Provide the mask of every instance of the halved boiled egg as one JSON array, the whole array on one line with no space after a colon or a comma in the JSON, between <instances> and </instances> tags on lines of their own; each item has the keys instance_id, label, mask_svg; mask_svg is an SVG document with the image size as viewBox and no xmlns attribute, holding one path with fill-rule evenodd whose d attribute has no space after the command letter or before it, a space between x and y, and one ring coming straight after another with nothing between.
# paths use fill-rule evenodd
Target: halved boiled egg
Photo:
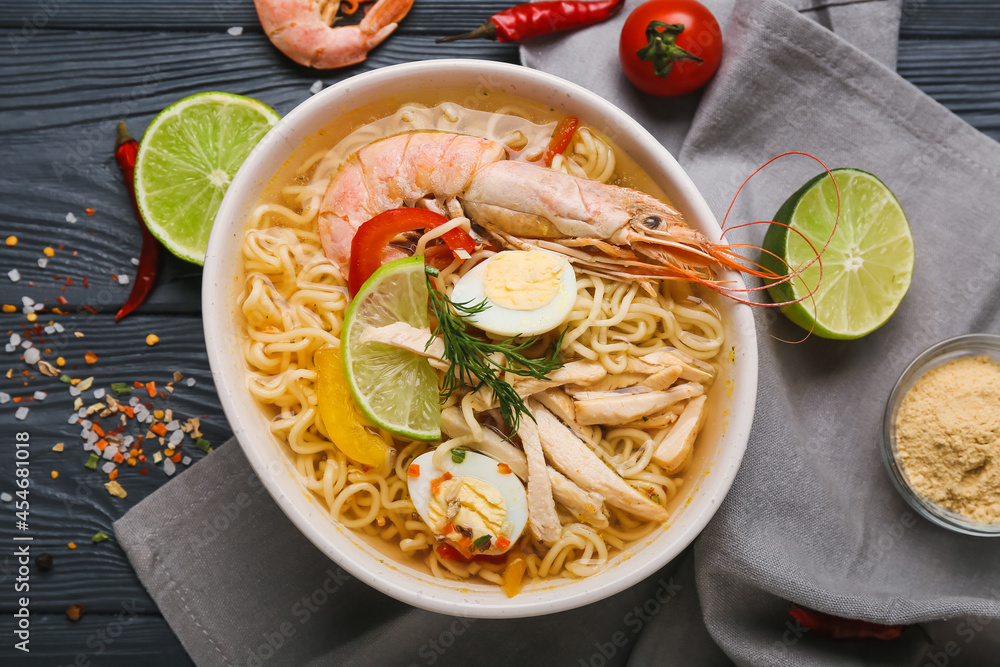
<instances>
[{"instance_id":1,"label":"halved boiled egg","mask_svg":"<svg viewBox=\"0 0 1000 667\"><path fill-rule=\"evenodd\" d=\"M447 461L445 470L435 468L432 451L418 457L410 464L407 477L410 496L418 513L435 534L443 537L467 557L476 554L498 555L506 552L522 533L528 520L527 496L524 486L506 465L484 455L470 451L455 450L455 455Z\"/></svg>"},{"instance_id":2,"label":"halved boiled egg","mask_svg":"<svg viewBox=\"0 0 1000 667\"><path fill-rule=\"evenodd\" d=\"M544 333L558 327L568 316L576 300L576 277L573 268L565 258L542 250L500 252L476 266L457 282L450 299L456 303L479 304L485 300L486 306L482 311L465 317L473 325L488 332L504 336L533 335Z\"/></svg>"}]
</instances>

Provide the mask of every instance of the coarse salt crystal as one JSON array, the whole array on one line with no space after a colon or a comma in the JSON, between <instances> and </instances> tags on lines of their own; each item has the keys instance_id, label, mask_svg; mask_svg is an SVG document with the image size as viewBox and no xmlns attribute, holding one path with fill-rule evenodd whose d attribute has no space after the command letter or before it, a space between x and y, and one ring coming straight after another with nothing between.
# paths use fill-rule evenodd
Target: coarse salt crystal
<instances>
[{"instance_id":1,"label":"coarse salt crystal","mask_svg":"<svg viewBox=\"0 0 1000 667\"><path fill-rule=\"evenodd\" d=\"M25 340L21 343L21 347L25 349L29 349L29 348L33 347L33 342L29 340Z\"/></svg>"},{"instance_id":2,"label":"coarse salt crystal","mask_svg":"<svg viewBox=\"0 0 1000 667\"><path fill-rule=\"evenodd\" d=\"M31 364L36 364L39 360L41 355L38 349L33 347L26 350L24 354L24 359L26 363Z\"/></svg>"},{"instance_id":3,"label":"coarse salt crystal","mask_svg":"<svg viewBox=\"0 0 1000 667\"><path fill-rule=\"evenodd\" d=\"M33 395L34 399L37 401L42 401L46 398L47 394L47 392L39 391L35 391Z\"/></svg>"},{"instance_id":4,"label":"coarse salt crystal","mask_svg":"<svg viewBox=\"0 0 1000 667\"><path fill-rule=\"evenodd\" d=\"M14 346L20 345L22 339L20 335L16 333L12 333L10 337L10 344Z\"/></svg>"},{"instance_id":5,"label":"coarse salt crystal","mask_svg":"<svg viewBox=\"0 0 1000 667\"><path fill-rule=\"evenodd\" d=\"M84 442L83 447L83 449L85 452L94 450L95 449L94 445L90 444L91 443Z\"/></svg>"},{"instance_id":6,"label":"coarse salt crystal","mask_svg":"<svg viewBox=\"0 0 1000 667\"><path fill-rule=\"evenodd\" d=\"M7 274L9 278L13 282L18 282L21 277L19 271L16 269L11 269Z\"/></svg>"},{"instance_id":7,"label":"coarse salt crystal","mask_svg":"<svg viewBox=\"0 0 1000 667\"><path fill-rule=\"evenodd\" d=\"M152 422L153 420L153 416L151 413L147 412L145 418L141 421L148 424Z\"/></svg>"},{"instance_id":8,"label":"coarse salt crystal","mask_svg":"<svg viewBox=\"0 0 1000 667\"><path fill-rule=\"evenodd\" d=\"M48 325L42 330L47 334L51 334L55 333L55 327L52 325Z\"/></svg>"},{"instance_id":9,"label":"coarse salt crystal","mask_svg":"<svg viewBox=\"0 0 1000 667\"><path fill-rule=\"evenodd\" d=\"M138 266L140 262L138 258L133 257L130 261L131 261L132 265L137 266Z\"/></svg>"},{"instance_id":10,"label":"coarse salt crystal","mask_svg":"<svg viewBox=\"0 0 1000 667\"><path fill-rule=\"evenodd\" d=\"M80 423L83 427L88 429L92 427L94 423L90 420L86 419L82 419Z\"/></svg>"},{"instance_id":11,"label":"coarse salt crystal","mask_svg":"<svg viewBox=\"0 0 1000 667\"><path fill-rule=\"evenodd\" d=\"M110 473L115 468L115 464L110 461L102 465L102 471L106 474Z\"/></svg>"},{"instance_id":12,"label":"coarse salt crystal","mask_svg":"<svg viewBox=\"0 0 1000 667\"><path fill-rule=\"evenodd\" d=\"M18 347L16 346L8 343L5 347L5 351L9 353L14 351Z\"/></svg>"},{"instance_id":13,"label":"coarse salt crystal","mask_svg":"<svg viewBox=\"0 0 1000 667\"><path fill-rule=\"evenodd\" d=\"M29 408L25 407L19 407L14 416L19 420L24 420L27 416L29 412Z\"/></svg>"},{"instance_id":14,"label":"coarse salt crystal","mask_svg":"<svg viewBox=\"0 0 1000 667\"><path fill-rule=\"evenodd\" d=\"M323 82L320 80L316 80L310 87L310 92L315 95L323 89Z\"/></svg>"},{"instance_id":15,"label":"coarse salt crystal","mask_svg":"<svg viewBox=\"0 0 1000 667\"><path fill-rule=\"evenodd\" d=\"M76 223L77 219L75 215L71 212L70 212L66 214L65 220L69 223Z\"/></svg>"},{"instance_id":16,"label":"coarse salt crystal","mask_svg":"<svg viewBox=\"0 0 1000 667\"><path fill-rule=\"evenodd\" d=\"M47 267L48 259L43 257L44 258L40 258L36 259L38 267L43 269Z\"/></svg>"},{"instance_id":17,"label":"coarse salt crystal","mask_svg":"<svg viewBox=\"0 0 1000 667\"><path fill-rule=\"evenodd\" d=\"M128 435L123 438L123 445L127 447L133 443L135 439L132 435Z\"/></svg>"},{"instance_id":18,"label":"coarse salt crystal","mask_svg":"<svg viewBox=\"0 0 1000 667\"><path fill-rule=\"evenodd\" d=\"M11 399L10 395L8 393L4 392L0 392L0 404L4 404L10 401Z\"/></svg>"},{"instance_id":19,"label":"coarse salt crystal","mask_svg":"<svg viewBox=\"0 0 1000 667\"><path fill-rule=\"evenodd\" d=\"M190 464L192 460L190 456L184 456L180 462L186 466Z\"/></svg>"},{"instance_id":20,"label":"coarse salt crystal","mask_svg":"<svg viewBox=\"0 0 1000 667\"><path fill-rule=\"evenodd\" d=\"M129 401L129 406L134 407L139 404L140 400L138 396L132 396Z\"/></svg>"},{"instance_id":21,"label":"coarse salt crystal","mask_svg":"<svg viewBox=\"0 0 1000 667\"><path fill-rule=\"evenodd\" d=\"M57 322L53 325L55 329L55 331L61 333L65 331L64 326Z\"/></svg>"},{"instance_id":22,"label":"coarse salt crystal","mask_svg":"<svg viewBox=\"0 0 1000 667\"><path fill-rule=\"evenodd\" d=\"M96 389L93 393L95 399L100 399L104 397L106 392L104 388L98 388L100 389Z\"/></svg>"},{"instance_id":23,"label":"coarse salt crystal","mask_svg":"<svg viewBox=\"0 0 1000 667\"><path fill-rule=\"evenodd\" d=\"M176 469L176 464L169 458L164 459L164 464L163 468L166 475L171 476L175 473Z\"/></svg>"},{"instance_id":24,"label":"coarse salt crystal","mask_svg":"<svg viewBox=\"0 0 1000 667\"><path fill-rule=\"evenodd\" d=\"M35 301L30 297L26 296L22 296L21 298L23 306L31 306L35 304Z\"/></svg>"},{"instance_id":25,"label":"coarse salt crystal","mask_svg":"<svg viewBox=\"0 0 1000 667\"><path fill-rule=\"evenodd\" d=\"M130 280L128 276L123 274L119 274L118 277L118 283L122 285L128 284Z\"/></svg>"},{"instance_id":26,"label":"coarse salt crystal","mask_svg":"<svg viewBox=\"0 0 1000 667\"><path fill-rule=\"evenodd\" d=\"M4 493L0 493L0 501L6 502L10 502L13 498L13 496L6 492L2 492Z\"/></svg>"},{"instance_id":27,"label":"coarse salt crystal","mask_svg":"<svg viewBox=\"0 0 1000 667\"><path fill-rule=\"evenodd\" d=\"M103 453L103 458L107 460L112 460L119 451L117 446L113 445L108 445L105 449Z\"/></svg>"},{"instance_id":28,"label":"coarse salt crystal","mask_svg":"<svg viewBox=\"0 0 1000 667\"><path fill-rule=\"evenodd\" d=\"M70 385L69 390L70 395L76 397L76 396L80 396L81 392L81 390L76 386Z\"/></svg>"},{"instance_id":29,"label":"coarse salt crystal","mask_svg":"<svg viewBox=\"0 0 1000 667\"><path fill-rule=\"evenodd\" d=\"M189 387L193 387L196 383L196 381L194 377L188 377L186 381L186 385Z\"/></svg>"},{"instance_id":30,"label":"coarse salt crystal","mask_svg":"<svg viewBox=\"0 0 1000 667\"><path fill-rule=\"evenodd\" d=\"M79 416L75 413L74 413L72 414L71 414L68 420L69 425L70 424L74 424L79 420Z\"/></svg>"},{"instance_id":31,"label":"coarse salt crystal","mask_svg":"<svg viewBox=\"0 0 1000 667\"><path fill-rule=\"evenodd\" d=\"M166 424L166 429L169 431L174 431L180 428L180 422L177 420L173 420Z\"/></svg>"},{"instance_id":32,"label":"coarse salt crystal","mask_svg":"<svg viewBox=\"0 0 1000 667\"><path fill-rule=\"evenodd\" d=\"M227 29L227 33L232 36L238 36L242 35L243 31L243 27L239 26L234 26Z\"/></svg>"},{"instance_id":33,"label":"coarse salt crystal","mask_svg":"<svg viewBox=\"0 0 1000 667\"><path fill-rule=\"evenodd\" d=\"M87 409L84 407L80 407L77 411L78 417L82 419L83 418L85 417L87 413Z\"/></svg>"},{"instance_id":34,"label":"coarse salt crystal","mask_svg":"<svg viewBox=\"0 0 1000 667\"><path fill-rule=\"evenodd\" d=\"M168 441L171 446L181 443L184 437L184 433L178 430L171 433L170 437Z\"/></svg>"},{"instance_id":35,"label":"coarse salt crystal","mask_svg":"<svg viewBox=\"0 0 1000 667\"><path fill-rule=\"evenodd\" d=\"M87 437L88 444L95 444L100 440L100 436L95 432L91 432Z\"/></svg>"}]
</instances>

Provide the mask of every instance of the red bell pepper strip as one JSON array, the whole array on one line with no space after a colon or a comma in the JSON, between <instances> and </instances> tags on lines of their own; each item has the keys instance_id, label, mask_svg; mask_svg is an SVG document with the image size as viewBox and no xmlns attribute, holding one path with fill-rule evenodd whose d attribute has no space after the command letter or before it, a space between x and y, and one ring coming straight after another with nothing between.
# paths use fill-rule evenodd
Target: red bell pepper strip
<instances>
[{"instance_id":1,"label":"red bell pepper strip","mask_svg":"<svg viewBox=\"0 0 1000 667\"><path fill-rule=\"evenodd\" d=\"M815 632L820 635L837 639L871 638L883 640L890 640L898 638L902 633L904 626L898 625L884 625L861 620L843 618L816 611L803 609L792 605L789 611L790 615L804 627Z\"/></svg>"},{"instance_id":2,"label":"red bell pepper strip","mask_svg":"<svg viewBox=\"0 0 1000 667\"><path fill-rule=\"evenodd\" d=\"M550 166L555 156L564 152L567 148L579 124L578 118L566 116L562 119L557 126L550 141L550 143L542 158L545 166Z\"/></svg>"},{"instance_id":3,"label":"red bell pepper strip","mask_svg":"<svg viewBox=\"0 0 1000 667\"><path fill-rule=\"evenodd\" d=\"M605 20L615 15L624 4L624 0L547 0L521 4L502 11L492 16L477 29L465 34L435 39L436 43L477 38L482 38L506 42L512 42L560 31L594 24Z\"/></svg>"},{"instance_id":4,"label":"red bell pepper strip","mask_svg":"<svg viewBox=\"0 0 1000 667\"><path fill-rule=\"evenodd\" d=\"M128 299L115 316L115 320L119 321L143 303L154 285L158 269L159 248L156 240L147 228L137 206L134 184L134 174L139 143L129 135L124 122L118 122L117 129L115 158L126 185L135 216L142 232L142 242L138 268Z\"/></svg>"},{"instance_id":5,"label":"red bell pepper strip","mask_svg":"<svg viewBox=\"0 0 1000 667\"><path fill-rule=\"evenodd\" d=\"M448 218L429 210L416 208L402 208L386 211L376 216L359 227L352 241L348 286L352 295L356 294L367 279L381 266L383 252L390 242L399 234L418 229L431 229L448 222ZM461 250L471 254L475 249L475 241L462 229L452 229L441 237L453 252Z\"/></svg>"},{"instance_id":6,"label":"red bell pepper strip","mask_svg":"<svg viewBox=\"0 0 1000 667\"><path fill-rule=\"evenodd\" d=\"M470 559L465 556L456 548L449 544L440 544L434 548L439 557L444 560L461 560L468 561ZM471 557L471 560L498 564L506 563L507 554L492 555L484 554L479 554Z\"/></svg>"}]
</instances>

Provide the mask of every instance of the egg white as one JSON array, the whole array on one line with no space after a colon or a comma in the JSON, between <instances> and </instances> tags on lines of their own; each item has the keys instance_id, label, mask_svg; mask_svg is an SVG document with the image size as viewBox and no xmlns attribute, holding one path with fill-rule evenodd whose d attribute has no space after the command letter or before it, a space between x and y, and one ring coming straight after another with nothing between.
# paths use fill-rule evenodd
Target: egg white
<instances>
[{"instance_id":1,"label":"egg white","mask_svg":"<svg viewBox=\"0 0 1000 667\"><path fill-rule=\"evenodd\" d=\"M486 301L486 308L481 312L463 318L484 331L503 336L531 336L551 331L564 322L575 304L577 292L575 272L569 262L564 260L564 264L559 273L559 282L557 294L548 304L532 310L514 310L498 305L488 299L483 284L485 273L489 264L505 254L525 251L505 251L493 256L477 265L457 282L450 298L454 303L474 305Z\"/></svg>"}]
</instances>

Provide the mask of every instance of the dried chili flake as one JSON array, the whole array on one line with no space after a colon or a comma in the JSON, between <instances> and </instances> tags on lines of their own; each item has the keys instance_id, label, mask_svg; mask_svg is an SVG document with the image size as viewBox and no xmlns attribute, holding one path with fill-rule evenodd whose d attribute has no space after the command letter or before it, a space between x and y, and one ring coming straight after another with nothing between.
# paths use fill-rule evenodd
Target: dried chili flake
<instances>
[{"instance_id":1,"label":"dried chili flake","mask_svg":"<svg viewBox=\"0 0 1000 667\"><path fill-rule=\"evenodd\" d=\"M60 295L56 299L59 304L64 306L68 304L68 300L64 297Z\"/></svg>"},{"instance_id":2,"label":"dried chili flake","mask_svg":"<svg viewBox=\"0 0 1000 667\"><path fill-rule=\"evenodd\" d=\"M85 612L85 607L81 604L75 603L68 606L65 612L68 619L73 622L78 622ZM71 548L75 548L74 544Z\"/></svg>"},{"instance_id":3,"label":"dried chili flake","mask_svg":"<svg viewBox=\"0 0 1000 667\"><path fill-rule=\"evenodd\" d=\"M156 385L154 381L151 381L144 384L150 398L156 398Z\"/></svg>"},{"instance_id":4,"label":"dried chili flake","mask_svg":"<svg viewBox=\"0 0 1000 667\"><path fill-rule=\"evenodd\" d=\"M95 212L95 208L87 208L86 207L85 212L88 216L93 216Z\"/></svg>"}]
</instances>

